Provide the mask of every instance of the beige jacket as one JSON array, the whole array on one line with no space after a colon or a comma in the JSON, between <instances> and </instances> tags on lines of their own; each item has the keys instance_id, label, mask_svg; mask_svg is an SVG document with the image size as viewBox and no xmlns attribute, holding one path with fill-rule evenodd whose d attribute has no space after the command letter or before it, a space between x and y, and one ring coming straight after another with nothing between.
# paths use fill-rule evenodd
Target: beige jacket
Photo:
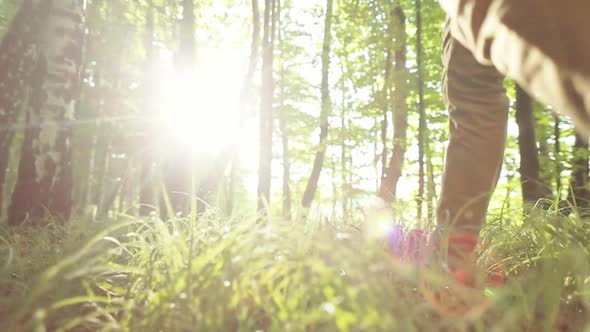
<instances>
[{"instance_id":1,"label":"beige jacket","mask_svg":"<svg viewBox=\"0 0 590 332\"><path fill-rule=\"evenodd\" d=\"M474 54L475 58L482 64L492 64L503 74L511 77L537 99L553 106L559 112L572 117L573 121L580 132L586 135L590 135L590 0L440 0L450 18L450 28L453 36Z\"/></svg>"}]
</instances>

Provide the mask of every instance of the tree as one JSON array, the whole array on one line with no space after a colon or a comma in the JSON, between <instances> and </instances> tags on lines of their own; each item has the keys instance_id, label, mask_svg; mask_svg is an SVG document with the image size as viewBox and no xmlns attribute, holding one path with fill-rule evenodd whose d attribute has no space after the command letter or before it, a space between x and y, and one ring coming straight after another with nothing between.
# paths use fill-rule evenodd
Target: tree
<instances>
[{"instance_id":1,"label":"tree","mask_svg":"<svg viewBox=\"0 0 590 332\"><path fill-rule=\"evenodd\" d=\"M69 217L72 206L72 196L71 140L72 129L69 123L73 120L76 101L79 95L80 71L84 41L83 18L83 5L81 1L54 1L47 12L48 18L40 35L39 56L31 81L25 137L21 153L18 177L9 212L9 224L15 225L31 220L36 222L45 217L47 211L65 223Z\"/></svg>"},{"instance_id":2,"label":"tree","mask_svg":"<svg viewBox=\"0 0 590 332\"><path fill-rule=\"evenodd\" d=\"M520 155L520 169L523 200L526 203L532 204L536 202L544 196L544 187L540 178L539 154L536 142L535 129L535 119L533 113L533 100L520 86L516 86L516 120L519 130L518 138Z\"/></svg>"},{"instance_id":3,"label":"tree","mask_svg":"<svg viewBox=\"0 0 590 332\"><path fill-rule=\"evenodd\" d=\"M272 153L273 117L274 89L273 69L274 53L274 41L275 27L272 22L275 22L275 13L274 8L275 4L275 0L265 0L265 4L263 32L262 55L263 60L262 65L261 107L260 116L260 134L259 145L260 149L258 175L258 211L264 211L270 202L271 173Z\"/></svg>"},{"instance_id":4,"label":"tree","mask_svg":"<svg viewBox=\"0 0 590 332\"><path fill-rule=\"evenodd\" d=\"M330 64L331 34L333 10L333 0L327 0L324 31L324 38L322 52L322 71L321 94L320 130L319 145L315 157L311 174L306 186L302 201L302 207L306 209L310 207L315 195L326 152L328 132L329 131L328 120L331 109L329 78Z\"/></svg>"},{"instance_id":5,"label":"tree","mask_svg":"<svg viewBox=\"0 0 590 332\"><path fill-rule=\"evenodd\" d=\"M425 106L424 89L425 85L424 72L424 56L422 36L423 32L422 15L422 0L416 0L415 5L416 9L416 25L417 29L416 36L417 70L418 98L419 121L418 138L419 154L418 158L419 170L418 181L419 185L417 201L418 210L417 211L417 220L422 220L423 206L425 199L425 160L427 148L427 122L425 110Z\"/></svg>"},{"instance_id":6,"label":"tree","mask_svg":"<svg viewBox=\"0 0 590 332\"><path fill-rule=\"evenodd\" d=\"M250 54L248 64L248 69L244 81L240 97L240 103L243 107L240 111L239 118L238 129L242 127L243 123L246 118L248 110L252 102L252 95L254 91L254 78L257 68L259 60L260 44L260 12L258 0L251 0L252 22L252 34L250 48ZM215 177L213 177L213 183L208 185L207 191L211 192L216 190L224 173L220 170L225 170L226 164L231 163L231 170L227 188L226 199L226 213L231 214L234 208L235 192L236 182L238 181L239 159L237 153L239 142L232 143L228 150L222 158L220 162L221 167L217 167L218 171ZM236 135L236 140L239 139L240 135Z\"/></svg>"},{"instance_id":7,"label":"tree","mask_svg":"<svg viewBox=\"0 0 590 332\"><path fill-rule=\"evenodd\" d=\"M402 174L406 145L407 127L408 119L406 99L407 93L407 86L406 79L407 75L406 62L406 42L405 23L406 19L402 7L396 6L392 13L391 18L393 30L395 34L395 44L394 93L393 104L394 134L392 155L388 166L383 172L379 196L387 202L391 202L396 199L397 184Z\"/></svg>"},{"instance_id":8,"label":"tree","mask_svg":"<svg viewBox=\"0 0 590 332\"><path fill-rule=\"evenodd\" d=\"M193 192L192 184L193 166L193 162L191 158L187 158L187 152L180 149L172 151L166 151L162 157L162 163L164 182L171 207L174 213L187 213L189 208L190 196ZM194 0L182 0L182 17L180 21L180 34L179 46L176 58L176 69L179 76L187 78L186 82L190 82L190 80L194 74L195 64L196 45L195 40L195 27ZM162 219L167 219L168 216L166 204L161 204L160 214ZM182 94L191 94L190 87L183 87ZM186 145L191 142L180 142ZM190 96L182 96L188 100ZM188 105L183 105L183 107L188 107ZM191 109L185 111L195 111Z\"/></svg>"},{"instance_id":9,"label":"tree","mask_svg":"<svg viewBox=\"0 0 590 332\"><path fill-rule=\"evenodd\" d=\"M154 147L150 140L153 132L151 121L144 121L143 131L144 129L142 140L147 149L141 154L140 177L140 195L139 200L140 204L139 215L146 216L150 214L156 204L155 197L154 183L152 180L154 177ZM154 6L151 0L149 0L146 9L146 16L145 39L144 44L146 55L144 78L146 101L144 105L146 115L149 120L154 116L155 88L156 72L156 51L154 47Z\"/></svg>"},{"instance_id":10,"label":"tree","mask_svg":"<svg viewBox=\"0 0 590 332\"><path fill-rule=\"evenodd\" d=\"M387 165L388 153L388 120L391 107L392 106L390 102L392 89L391 84L392 69L394 60L393 59L394 48L393 33L394 26L393 21L393 15L392 13L387 29L387 33L384 34L386 41L385 45L386 51L384 71L384 81L382 90L378 100L382 112L381 129L381 140L382 144L381 161L382 170L381 173L381 179L378 191L380 192L383 187L387 175L388 163Z\"/></svg>"},{"instance_id":11,"label":"tree","mask_svg":"<svg viewBox=\"0 0 590 332\"><path fill-rule=\"evenodd\" d=\"M284 37L283 24L281 17L281 1L279 0L278 3L277 27L278 33L278 41L281 54L279 68L280 74L280 80L279 84L280 88L279 107L279 127L281 135L282 153L282 164L283 168L282 181L282 211L283 217L287 220L291 220L291 203L292 199L290 183L291 163L290 165L289 143L288 116L289 114L288 109L285 104L287 82L286 78L287 70L285 63L285 55L287 47L283 42Z\"/></svg>"},{"instance_id":12,"label":"tree","mask_svg":"<svg viewBox=\"0 0 590 332\"><path fill-rule=\"evenodd\" d=\"M37 45L36 38L46 17L48 3L42 3L31 0L24 0L8 31L4 37L0 46L0 94L0 121L1 125L0 132L0 210L4 204L3 192L2 188L5 182L6 171L10 156L10 149L19 115L25 104L27 92L27 85L31 78L32 72L36 65L37 59Z\"/></svg>"}]
</instances>

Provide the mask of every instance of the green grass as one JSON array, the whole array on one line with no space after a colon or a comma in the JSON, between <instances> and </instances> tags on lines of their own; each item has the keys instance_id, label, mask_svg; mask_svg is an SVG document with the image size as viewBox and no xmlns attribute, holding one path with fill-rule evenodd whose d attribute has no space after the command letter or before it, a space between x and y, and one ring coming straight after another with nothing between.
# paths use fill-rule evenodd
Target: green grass
<instances>
[{"instance_id":1,"label":"green grass","mask_svg":"<svg viewBox=\"0 0 590 332\"><path fill-rule=\"evenodd\" d=\"M420 269L397 263L383 248L382 240L366 238L362 226L336 222L328 224L315 223L259 222L253 217L226 219L214 215L204 216L195 221L179 219L168 222L122 217L110 223L72 222L70 226L25 227L0 230L0 331L356 331L585 331L589 331L590 285L590 223L578 216L538 210L522 220L517 210L494 218L484 232L484 239L491 244L482 257L492 250L502 258L509 269L509 279L506 287L495 294L495 306L475 322L440 318L422 298L417 281Z\"/></svg>"}]
</instances>

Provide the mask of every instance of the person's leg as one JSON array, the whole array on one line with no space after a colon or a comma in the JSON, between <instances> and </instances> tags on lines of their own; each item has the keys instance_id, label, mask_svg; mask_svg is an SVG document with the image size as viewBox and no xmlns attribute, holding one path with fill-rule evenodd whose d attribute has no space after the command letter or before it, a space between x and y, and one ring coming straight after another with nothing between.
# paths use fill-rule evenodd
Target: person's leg
<instances>
[{"instance_id":1,"label":"person's leg","mask_svg":"<svg viewBox=\"0 0 590 332\"><path fill-rule=\"evenodd\" d=\"M445 71L443 86L447 107L450 113L450 136L439 204L437 212L437 223L443 233L462 237L466 234L471 234L475 240L484 221L490 198L498 180L503 162L503 157L506 140L507 122L509 103L503 84L504 77L493 67L480 64L469 51L453 38L447 27L444 39L443 56ZM449 256L453 256L453 251L470 252L477 241L465 241L454 243L451 238L449 242Z\"/></svg>"},{"instance_id":2,"label":"person's leg","mask_svg":"<svg viewBox=\"0 0 590 332\"><path fill-rule=\"evenodd\" d=\"M590 1L586 0L441 0L443 6L451 18L451 29L454 36L458 40L472 52L480 63L492 64L501 72L512 77L526 90L538 99L555 107L557 111L571 116L580 132L586 135L590 135L590 21L587 16L590 11Z\"/></svg>"}]
</instances>

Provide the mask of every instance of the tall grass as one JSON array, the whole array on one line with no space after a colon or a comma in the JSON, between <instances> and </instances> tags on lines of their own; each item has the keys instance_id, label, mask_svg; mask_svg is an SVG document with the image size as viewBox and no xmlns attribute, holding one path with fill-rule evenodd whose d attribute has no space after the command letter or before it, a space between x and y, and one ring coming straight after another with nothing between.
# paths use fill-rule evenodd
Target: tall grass
<instances>
[{"instance_id":1,"label":"tall grass","mask_svg":"<svg viewBox=\"0 0 590 332\"><path fill-rule=\"evenodd\" d=\"M261 222L255 217L225 219L212 214L193 220L179 218L164 222L155 219L143 220L128 216L109 223L78 221L66 227L53 226L4 229L0 232L0 331L382 331L582 331L589 328L588 310L590 306L590 223L579 216L549 209L534 211L522 221L520 213L505 213L494 218L484 232L484 240L489 243L482 255L483 259L492 251L503 259L509 271L508 285L495 294L495 305L478 320L468 321L439 317L424 300L417 281L420 271L417 267L401 264L385 250L380 239L365 237L362 226L335 222L328 224L275 221Z\"/></svg>"}]
</instances>

